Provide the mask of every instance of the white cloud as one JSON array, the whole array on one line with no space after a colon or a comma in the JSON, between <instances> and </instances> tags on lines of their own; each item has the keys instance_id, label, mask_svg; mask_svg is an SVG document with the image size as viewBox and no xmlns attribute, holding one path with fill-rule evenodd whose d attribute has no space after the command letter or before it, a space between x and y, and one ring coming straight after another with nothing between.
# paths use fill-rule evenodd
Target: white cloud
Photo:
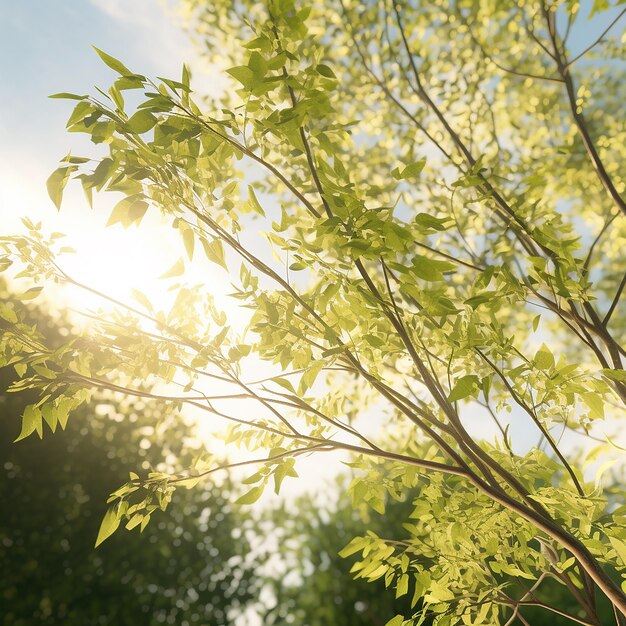
<instances>
[{"instance_id":1,"label":"white cloud","mask_svg":"<svg viewBox=\"0 0 626 626\"><path fill-rule=\"evenodd\" d=\"M143 58L161 71L178 72L182 63L192 52L190 42L183 32L181 20L175 13L172 3L155 0L101 0L90 0L95 7L127 31L129 44L135 54Z\"/></svg>"},{"instance_id":2,"label":"white cloud","mask_svg":"<svg viewBox=\"0 0 626 626\"><path fill-rule=\"evenodd\" d=\"M180 74L183 62L191 68L194 79L193 89L202 93L209 93L224 89L225 81L220 78L220 69L210 65L199 54L185 30L184 22L176 3L170 0L90 0L91 4L116 23L128 33L129 48L124 51L125 55L130 53L143 63L142 69L136 68L142 73L155 73L166 77L177 78Z\"/></svg>"}]
</instances>

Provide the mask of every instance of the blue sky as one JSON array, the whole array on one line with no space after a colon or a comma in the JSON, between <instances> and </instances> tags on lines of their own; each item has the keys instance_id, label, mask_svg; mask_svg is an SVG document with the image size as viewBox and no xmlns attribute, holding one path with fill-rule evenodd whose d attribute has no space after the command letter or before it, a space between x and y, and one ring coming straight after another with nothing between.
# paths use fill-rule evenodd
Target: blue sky
<instances>
[{"instance_id":1,"label":"blue sky","mask_svg":"<svg viewBox=\"0 0 626 626\"><path fill-rule=\"evenodd\" d=\"M109 85L112 76L111 71L103 65L90 46L96 46L124 60L127 65L149 75L179 76L182 61L200 62L172 9L176 0L169 0L169 8L160 0L0 0L0 55L3 79L0 85L0 155L2 179L24 180L29 188L43 188L46 177L70 146L79 152L82 138L76 135L66 135L64 128L71 106L67 101L51 100L46 96L59 91L92 92L94 85ZM575 55L595 38L617 12L609 11L593 21L580 19L570 35L572 51ZM8 217L17 213L7 205L12 201L0 195L0 218L5 226L14 221ZM40 200L45 206L30 207L43 215L54 210L44 196ZM583 12L588 12L591 0L585 0Z\"/></svg>"},{"instance_id":2,"label":"blue sky","mask_svg":"<svg viewBox=\"0 0 626 626\"><path fill-rule=\"evenodd\" d=\"M88 149L84 139L75 134L69 135L63 130L72 107L72 102L48 99L48 95L61 91L92 93L94 85L109 86L113 75L92 50L92 44L121 59L128 67L144 74L178 77L184 60L200 73L200 61L177 19L157 0L0 0L0 55L3 79L0 83L0 234L7 234L21 229L19 217L26 214L36 219L43 219L45 230L66 232L78 255L68 262L74 275L124 300L131 283L157 298L164 297L165 286L156 279L183 253L181 243L156 215L149 214L141 229L104 228L114 198L97 198L95 211L89 210L77 185L70 184L66 193L67 203L59 215L45 193L45 180L70 147L76 155ZM592 42L617 13L612 10L592 21L581 18L571 34L571 52L575 55ZM203 68L202 89L218 88L220 80L208 68ZM226 276L216 277L212 265L212 288L229 288ZM618 24L613 32L618 35L623 26Z\"/></svg>"},{"instance_id":3,"label":"blue sky","mask_svg":"<svg viewBox=\"0 0 626 626\"><path fill-rule=\"evenodd\" d=\"M48 95L60 91L88 93L96 85L108 85L112 73L99 59L90 46L94 45L121 57L128 66L141 68L142 73L179 76L182 61L192 55L192 48L175 16L168 16L160 0L65 0L54 2L49 0L7 1L0 2L0 56L2 60L4 81L0 87L0 131L3 147L27 153L30 158L46 159L52 167L76 136L69 137L63 131L70 105L66 102L46 99Z\"/></svg>"},{"instance_id":4,"label":"blue sky","mask_svg":"<svg viewBox=\"0 0 626 626\"><path fill-rule=\"evenodd\" d=\"M10 1L0 0L0 55L3 65L3 81L0 87L0 223L3 235L21 230L21 215L43 221L45 232L60 231L68 234L68 243L77 249L77 254L64 260L64 267L75 277L91 283L116 297L125 297L131 284L164 300L165 286L156 279L182 254L171 229L164 225L156 212L150 212L141 229L103 228L116 199L111 193L95 198L95 210L90 212L78 184L70 183L66 191L63 209L58 213L47 196L45 181L71 147L73 154L94 154L102 156L102 150L93 150L86 136L65 133L65 125L74 104L70 101L49 99L50 94L58 92L93 93L95 85L107 88L115 74L101 62L92 45L122 59L126 65L148 75L179 77L184 60L205 71L203 88L211 88L210 71L203 66L173 9L159 0L44 0ZM85 304L76 302L69 294L69 304ZM168 255L162 254L167 243ZM111 257L112 248L118 253Z\"/></svg>"}]
</instances>

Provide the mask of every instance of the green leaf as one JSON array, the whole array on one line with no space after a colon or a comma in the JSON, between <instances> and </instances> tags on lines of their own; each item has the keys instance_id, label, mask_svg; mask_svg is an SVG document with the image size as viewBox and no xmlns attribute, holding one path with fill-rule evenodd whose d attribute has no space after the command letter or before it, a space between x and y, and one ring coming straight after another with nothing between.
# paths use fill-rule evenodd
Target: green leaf
<instances>
[{"instance_id":1,"label":"green leaf","mask_svg":"<svg viewBox=\"0 0 626 626\"><path fill-rule=\"evenodd\" d=\"M134 75L123 63L94 46L93 47L96 52L100 57L105 64L116 72L123 76L129 76Z\"/></svg>"},{"instance_id":2,"label":"green leaf","mask_svg":"<svg viewBox=\"0 0 626 626\"><path fill-rule=\"evenodd\" d=\"M36 431L41 438L43 434L43 417L41 411L33 405L28 405L23 412L21 432L14 442L20 441L27 437Z\"/></svg>"},{"instance_id":3,"label":"green leaf","mask_svg":"<svg viewBox=\"0 0 626 626\"><path fill-rule=\"evenodd\" d=\"M114 207L108 220L106 226L111 226L117 223L121 223L124 227L128 226L130 222L128 214L128 203L127 198L123 198L122 200L117 203Z\"/></svg>"},{"instance_id":4,"label":"green leaf","mask_svg":"<svg viewBox=\"0 0 626 626\"><path fill-rule=\"evenodd\" d=\"M26 372L28 368L27 364L23 363L16 363L15 365L14 363L14 368L18 376L18 377L22 378Z\"/></svg>"},{"instance_id":5,"label":"green leaf","mask_svg":"<svg viewBox=\"0 0 626 626\"><path fill-rule=\"evenodd\" d=\"M401 615L397 615L392 618L392 619L387 622L386 622L385 626L401 626L403 625L405 620L403 616Z\"/></svg>"},{"instance_id":6,"label":"green leaf","mask_svg":"<svg viewBox=\"0 0 626 626\"><path fill-rule=\"evenodd\" d=\"M542 370L548 370L553 368L555 364L554 356L547 346L543 343L539 350L535 353L534 361L537 367Z\"/></svg>"},{"instance_id":7,"label":"green leaf","mask_svg":"<svg viewBox=\"0 0 626 626\"><path fill-rule=\"evenodd\" d=\"M140 194L139 196L132 196L124 198L116 204L106 224L106 227L119 223L125 228L135 222L139 223L147 211L148 205Z\"/></svg>"},{"instance_id":8,"label":"green leaf","mask_svg":"<svg viewBox=\"0 0 626 626\"><path fill-rule=\"evenodd\" d=\"M254 211L264 217L265 217L265 213L259 202L253 187L250 184L248 187L248 192L249 200L250 204Z\"/></svg>"},{"instance_id":9,"label":"green leaf","mask_svg":"<svg viewBox=\"0 0 626 626\"><path fill-rule=\"evenodd\" d=\"M280 488L284 479L286 476L297 477L298 475L294 468L295 459L291 458L287 458L283 463L279 464L274 473L275 489L274 489L276 494L279 494Z\"/></svg>"},{"instance_id":10,"label":"green leaf","mask_svg":"<svg viewBox=\"0 0 626 626\"><path fill-rule=\"evenodd\" d=\"M582 394L582 398L589 408L591 417L597 419L604 419L605 416L604 411L604 402L600 394L595 392L586 392Z\"/></svg>"},{"instance_id":11,"label":"green leaf","mask_svg":"<svg viewBox=\"0 0 626 626\"><path fill-rule=\"evenodd\" d=\"M46 403L41 409L42 416L44 421L48 424L52 432L55 433L58 422L58 418L56 412L55 407L49 403Z\"/></svg>"},{"instance_id":12,"label":"green leaf","mask_svg":"<svg viewBox=\"0 0 626 626\"><path fill-rule=\"evenodd\" d=\"M96 548L115 532L120 525L121 517L116 511L116 505L108 509L103 518L97 537L95 544Z\"/></svg>"},{"instance_id":13,"label":"green leaf","mask_svg":"<svg viewBox=\"0 0 626 626\"><path fill-rule=\"evenodd\" d=\"M145 77L138 75L134 74L131 76L123 76L117 79L114 84L117 90L119 91L139 89L144 86Z\"/></svg>"},{"instance_id":14,"label":"green leaf","mask_svg":"<svg viewBox=\"0 0 626 626\"><path fill-rule=\"evenodd\" d=\"M149 311L153 310L152 304L146 295L138 289L132 288L131 293L134 299L139 303L146 309Z\"/></svg>"},{"instance_id":15,"label":"green leaf","mask_svg":"<svg viewBox=\"0 0 626 626\"><path fill-rule=\"evenodd\" d=\"M278 385L282 387L294 395L296 395L296 392L291 382L285 378L280 377L276 377L271 380L274 382Z\"/></svg>"},{"instance_id":16,"label":"green leaf","mask_svg":"<svg viewBox=\"0 0 626 626\"><path fill-rule=\"evenodd\" d=\"M263 58L259 52L253 51L250 55L248 62L248 66L249 68L257 79L263 78L266 74L268 69L266 61Z\"/></svg>"},{"instance_id":17,"label":"green leaf","mask_svg":"<svg viewBox=\"0 0 626 626\"><path fill-rule=\"evenodd\" d=\"M157 122L157 117L152 113L146 110L139 110L130 117L128 121L128 124L132 131L137 134L142 134L147 132L153 128Z\"/></svg>"},{"instance_id":18,"label":"green leaf","mask_svg":"<svg viewBox=\"0 0 626 626\"><path fill-rule=\"evenodd\" d=\"M28 289L27 291L18 296L17 296L19 300L24 301L31 300L35 298L40 294L43 289L43 286L37 286Z\"/></svg>"},{"instance_id":19,"label":"green leaf","mask_svg":"<svg viewBox=\"0 0 626 626\"><path fill-rule=\"evenodd\" d=\"M248 66L237 66L227 70L227 73L241 83L246 90L251 90L260 84L260 80Z\"/></svg>"},{"instance_id":20,"label":"green leaf","mask_svg":"<svg viewBox=\"0 0 626 626\"><path fill-rule=\"evenodd\" d=\"M127 530L131 530L137 526L143 521L144 517L144 515L139 513L134 515L133 515L127 523L125 527Z\"/></svg>"},{"instance_id":21,"label":"green leaf","mask_svg":"<svg viewBox=\"0 0 626 626\"><path fill-rule=\"evenodd\" d=\"M497 292L489 290L475 295L471 297L464 301L464 303L470 306L474 309L478 308L481 305L490 302L494 302L497 296Z\"/></svg>"},{"instance_id":22,"label":"green leaf","mask_svg":"<svg viewBox=\"0 0 626 626\"><path fill-rule=\"evenodd\" d=\"M80 100L84 100L88 98L88 95L79 95L71 93L65 92L59 92L61 93L56 93L48 96L48 98L55 99L63 99Z\"/></svg>"},{"instance_id":23,"label":"green leaf","mask_svg":"<svg viewBox=\"0 0 626 626\"><path fill-rule=\"evenodd\" d=\"M473 394L478 387L478 377L475 375L467 375L458 379L447 399L451 402L455 402L465 398Z\"/></svg>"},{"instance_id":24,"label":"green leaf","mask_svg":"<svg viewBox=\"0 0 626 626\"><path fill-rule=\"evenodd\" d=\"M62 430L65 430L69 416L69 413L71 409L67 402L57 404L57 416L58 422Z\"/></svg>"},{"instance_id":25,"label":"green leaf","mask_svg":"<svg viewBox=\"0 0 626 626\"><path fill-rule=\"evenodd\" d=\"M108 143L112 138L116 128L115 122L111 121L101 121L103 122L98 122L90 126L91 140L94 144L103 143Z\"/></svg>"},{"instance_id":26,"label":"green leaf","mask_svg":"<svg viewBox=\"0 0 626 626\"><path fill-rule=\"evenodd\" d=\"M626 565L626 543L623 541L615 537L609 537L611 545L616 551L618 556L621 560L623 565Z\"/></svg>"},{"instance_id":27,"label":"green leaf","mask_svg":"<svg viewBox=\"0 0 626 626\"><path fill-rule=\"evenodd\" d=\"M200 476L193 476L188 478L180 480L176 482L177 487L183 487L187 489L191 489L197 485L200 482L201 478Z\"/></svg>"},{"instance_id":28,"label":"green leaf","mask_svg":"<svg viewBox=\"0 0 626 626\"><path fill-rule=\"evenodd\" d=\"M597 13L608 10L610 8L610 4L609 0L594 0L593 2L591 11L589 15L589 20ZM620 4L622 3L618 3L618 5Z\"/></svg>"},{"instance_id":29,"label":"green leaf","mask_svg":"<svg viewBox=\"0 0 626 626\"><path fill-rule=\"evenodd\" d=\"M183 241L189 260L193 259L194 248L195 242L195 236L193 231L188 225L183 230L182 235Z\"/></svg>"},{"instance_id":30,"label":"green leaf","mask_svg":"<svg viewBox=\"0 0 626 626\"><path fill-rule=\"evenodd\" d=\"M626 381L626 370L620 369L601 369L602 373L607 377L613 380L622 381Z\"/></svg>"},{"instance_id":31,"label":"green leaf","mask_svg":"<svg viewBox=\"0 0 626 626\"><path fill-rule=\"evenodd\" d=\"M11 324L18 324L18 318L14 310L8 306L1 302L0 303L0 317Z\"/></svg>"},{"instance_id":32,"label":"green leaf","mask_svg":"<svg viewBox=\"0 0 626 626\"><path fill-rule=\"evenodd\" d=\"M78 169L74 166L67 166L56 169L47 180L46 186L50 198L58 210L61 208L63 193L72 172Z\"/></svg>"},{"instance_id":33,"label":"green leaf","mask_svg":"<svg viewBox=\"0 0 626 626\"><path fill-rule=\"evenodd\" d=\"M321 75L327 78L336 79L336 76L333 71L330 67L324 64L318 64L316 67L316 71Z\"/></svg>"},{"instance_id":34,"label":"green leaf","mask_svg":"<svg viewBox=\"0 0 626 626\"><path fill-rule=\"evenodd\" d=\"M448 262L437 261L421 255L417 255L412 260L412 269L419 278L432 282L445 280L442 271L444 271L455 269L455 265Z\"/></svg>"},{"instance_id":35,"label":"green leaf","mask_svg":"<svg viewBox=\"0 0 626 626\"><path fill-rule=\"evenodd\" d=\"M420 226L428 229L432 229L437 231L441 231L446 230L446 226L449 222L449 218L447 219L443 219L437 218L424 212L420 212L415 215L414 222Z\"/></svg>"},{"instance_id":36,"label":"green leaf","mask_svg":"<svg viewBox=\"0 0 626 626\"><path fill-rule=\"evenodd\" d=\"M406 573L400 576L400 577L397 583L396 590L396 598L402 597L408 593L409 581L409 577Z\"/></svg>"},{"instance_id":37,"label":"green leaf","mask_svg":"<svg viewBox=\"0 0 626 626\"><path fill-rule=\"evenodd\" d=\"M149 206L145 200L141 199L135 199L133 200L129 200L130 204L128 211L129 218L132 223L139 223L144 216Z\"/></svg>"},{"instance_id":38,"label":"green leaf","mask_svg":"<svg viewBox=\"0 0 626 626\"><path fill-rule=\"evenodd\" d=\"M67 122L67 128L70 128L79 123L92 114L96 116L96 109L90 102L84 101L80 101L75 107ZM83 126L80 130L84 131L86 130Z\"/></svg>"},{"instance_id":39,"label":"green leaf","mask_svg":"<svg viewBox=\"0 0 626 626\"><path fill-rule=\"evenodd\" d=\"M206 257L211 261L219 265L225 269L228 269L226 264L223 247L221 240L215 239L208 241L205 239L201 239L201 241Z\"/></svg>"},{"instance_id":40,"label":"green leaf","mask_svg":"<svg viewBox=\"0 0 626 626\"><path fill-rule=\"evenodd\" d=\"M341 558L346 558L360 551L364 548L367 543L367 539L360 537L355 537L342 549L338 553Z\"/></svg>"},{"instance_id":41,"label":"green leaf","mask_svg":"<svg viewBox=\"0 0 626 626\"><path fill-rule=\"evenodd\" d=\"M190 92L190 82L191 76L189 68L186 64L183 64L182 69L182 75L181 84L183 85L186 92Z\"/></svg>"},{"instance_id":42,"label":"green leaf","mask_svg":"<svg viewBox=\"0 0 626 626\"><path fill-rule=\"evenodd\" d=\"M372 571L367 573L366 576L368 580L373 581L380 578L388 572L390 567L387 563L381 564Z\"/></svg>"},{"instance_id":43,"label":"green leaf","mask_svg":"<svg viewBox=\"0 0 626 626\"><path fill-rule=\"evenodd\" d=\"M183 259L181 257L170 269L160 276L162 279L175 277L180 276L184 273L185 268Z\"/></svg>"},{"instance_id":44,"label":"green leaf","mask_svg":"<svg viewBox=\"0 0 626 626\"><path fill-rule=\"evenodd\" d=\"M91 176L90 182L99 190L104 186L104 184L115 171L115 163L111 158L105 157L98 163Z\"/></svg>"},{"instance_id":45,"label":"green leaf","mask_svg":"<svg viewBox=\"0 0 626 626\"><path fill-rule=\"evenodd\" d=\"M271 44L266 36L258 36L247 42L243 44L243 47L247 49L260 49L266 51L271 50Z\"/></svg>"},{"instance_id":46,"label":"green leaf","mask_svg":"<svg viewBox=\"0 0 626 626\"><path fill-rule=\"evenodd\" d=\"M426 159L424 158L417 161L413 162L409 164L400 171L397 167L393 172L394 178L399 180L403 180L411 178L415 178L421 173L424 168L426 163Z\"/></svg>"},{"instance_id":47,"label":"green leaf","mask_svg":"<svg viewBox=\"0 0 626 626\"><path fill-rule=\"evenodd\" d=\"M162 77L158 77L161 81L171 89L175 93L179 90L185 92L189 91L189 87L182 82L175 80Z\"/></svg>"},{"instance_id":48,"label":"green leaf","mask_svg":"<svg viewBox=\"0 0 626 626\"><path fill-rule=\"evenodd\" d=\"M87 163L91 161L91 159L87 157L83 157L73 156L69 153L65 158L60 161L64 163L77 164L82 164Z\"/></svg>"},{"instance_id":49,"label":"green leaf","mask_svg":"<svg viewBox=\"0 0 626 626\"><path fill-rule=\"evenodd\" d=\"M245 494L240 497L236 502L236 504L252 504L258 500L261 496L264 490L264 483L253 488Z\"/></svg>"},{"instance_id":50,"label":"green leaf","mask_svg":"<svg viewBox=\"0 0 626 626\"><path fill-rule=\"evenodd\" d=\"M117 110L122 111L124 110L124 105L125 105L123 97L121 93L114 84L109 90L109 94L116 106Z\"/></svg>"}]
</instances>

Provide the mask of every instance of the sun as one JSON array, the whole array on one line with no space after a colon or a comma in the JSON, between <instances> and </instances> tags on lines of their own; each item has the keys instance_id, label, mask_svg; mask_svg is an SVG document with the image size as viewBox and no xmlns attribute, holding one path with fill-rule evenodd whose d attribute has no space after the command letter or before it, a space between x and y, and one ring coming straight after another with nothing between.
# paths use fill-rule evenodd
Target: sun
<instances>
[{"instance_id":1,"label":"sun","mask_svg":"<svg viewBox=\"0 0 626 626\"><path fill-rule=\"evenodd\" d=\"M0 178L0 221L3 235L23 234L27 230L21 219L27 216L33 223L40 222L43 236L56 232L64 233L62 244L75 251L60 255L56 260L59 266L72 280L84 285L87 289L68 284L56 286L44 282L44 289L40 297L45 305L68 313L64 317L73 324L87 328L100 311L106 312L119 307L115 301L142 310L142 305L136 295L138 291L147 299L155 312L163 311L167 316L177 295L173 281L193 285L199 295L206 289L215 298L217 308L225 313L234 332L242 332L248 315L228 293L233 291L227 272L204 259L201 246L197 246L193 260L188 259L178 231L171 226L172 219L164 217L156 208L151 206L139 227L133 226L126 229L118 224L107 227L106 223L118 198L113 194L102 194L94 199L95 209L90 209L79 185L70 183L67 188L61 211L57 212L46 194L45 177L35 173L32 180L40 180L42 184L34 184L14 171ZM174 263L184 257L185 273L175 281L160 278ZM20 284L17 291L24 291Z\"/></svg>"},{"instance_id":2,"label":"sun","mask_svg":"<svg viewBox=\"0 0 626 626\"><path fill-rule=\"evenodd\" d=\"M0 220L3 235L24 233L23 217L42 222L41 228L44 233L60 232L65 234L63 244L75 249L74 253L63 254L57 261L64 272L74 280L110 298L137 308L142 307L133 296L133 290L139 290L146 296L155 311L169 312L177 292L170 281L159 278L186 252L177 229L171 228L171 219L166 219L154 208L149 209L140 226L125 229L119 224L105 227L112 209L118 199L112 194L102 194L94 199L95 209L90 209L78 185L68 184L61 211L57 212L47 196L44 183L35 184L13 172L0 178ZM228 274L201 256L201 245L192 262L185 257L185 283L209 290L216 303L216 307L226 313L229 325L235 333L243 332L250 312L238 306L238 301L227 296L233 289ZM111 301L85 289L63 285L58 289L45 285L43 296L56 309L69 312L66 318L79 325L82 318L86 329L93 319L80 314L98 315L97 311L110 309L115 306ZM227 422L190 405L184 409L185 417L196 424L194 445L203 445L216 454L226 455L232 462L248 460L251 454L245 450L226 446L219 434L227 427ZM258 405L250 400L223 400L218 402L220 411L243 418L260 413ZM311 489L319 483L321 474L317 462L303 460L298 464L302 478L297 488ZM273 366L258 359L248 359L244 379L253 380L277 374ZM203 380L198 382L200 391L207 396L217 396L232 392L232 388L220 389L220 383L207 383ZM322 474L327 477L335 476L340 465L329 464ZM180 391L170 385L159 389L166 395ZM36 173L32 180L45 181L45 173ZM289 486L285 493L294 496Z\"/></svg>"},{"instance_id":3,"label":"sun","mask_svg":"<svg viewBox=\"0 0 626 626\"><path fill-rule=\"evenodd\" d=\"M140 226L125 228L118 224L106 227L113 206L120 199L114 194L100 194L94 198L94 210L89 207L78 184L68 183L61 211L55 210L45 191L45 175L37 173L28 179L13 171L0 177L0 220L3 234L19 234L26 230L20 219L27 217L34 222L41 221L43 233L59 232L65 234L62 244L75 251L61 255L58 262L63 271L74 280L91 288L93 291L72 287L55 290L52 297L58 300L51 303L78 311L110 307L110 302L93 292L98 292L118 301L137 306L132 294L134 290L142 291L154 309L168 311L176 295L171 282L160 278L176 261L187 255L177 229L171 227L172 218L164 217L155 207L149 209ZM192 261L186 258L184 281L191 284L206 286L219 301L220 306L231 319L240 320L236 300L225 297L232 289L227 273L200 258L199 250ZM33 180L42 182L33 185Z\"/></svg>"}]
</instances>

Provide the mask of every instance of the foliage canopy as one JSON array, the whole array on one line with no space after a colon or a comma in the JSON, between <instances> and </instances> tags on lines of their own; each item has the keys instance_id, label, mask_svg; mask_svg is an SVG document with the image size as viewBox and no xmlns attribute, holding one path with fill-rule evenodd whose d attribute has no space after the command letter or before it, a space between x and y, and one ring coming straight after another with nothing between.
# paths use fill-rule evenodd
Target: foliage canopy
<instances>
[{"instance_id":1,"label":"foliage canopy","mask_svg":"<svg viewBox=\"0 0 626 626\"><path fill-rule=\"evenodd\" d=\"M160 399L177 411L188 405L231 422L227 442L249 449L255 469L241 502L254 503L271 480L277 491L300 455L350 451L359 476L349 488L354 502L384 513L387 500L415 494L404 542L369 536L353 539L342 554L360 554L356 575L370 581L381 579L413 608L388 622L388 626L418 625L431 618L437 626L523 623L528 604L559 612L542 600L542 584L557 579L571 595L571 621L597 625L596 595L607 597L620 624L626 614L626 530L623 486L616 473L590 474L586 465L600 458L602 473L616 450L606 433L626 403L626 320L618 306L626 282L624 181L619 168L626 155L622 48L609 29L578 53L569 48L571 31L585 21L577 3L456 1L366 3L334 0L312 6L290 0L186 2L211 59L228 58L231 90L204 98L192 94L187 67L180 80L147 78L97 50L118 78L96 96L58 94L78 101L68 123L68 131L87 133L105 154L97 159L67 155L47 183L57 207L69 178L79 179L90 200L94 189L123 193L108 223L139 224L147 210L161 210L180 233L187 258L199 253L231 272L237 299L252 311L248 332L241 334L213 304L210 292L181 285L171 311L155 311L144 293L94 323L88 335L52 348L8 306L0 311L12 328L2 334L2 353L22 378L15 388L37 388L41 399L24 410L22 438L56 426L97 390ZM138 475L115 492L103 526L106 535L123 520L129 526L146 523L155 504L165 506L174 488L195 483L221 467L208 451L186 473ZM5 265L17 260L21 275L39 283L24 295L33 298L48 281L76 284L57 258L58 244L34 225L28 237L4 237ZM245 363L254 358L264 363L261 380L250 380ZM573 438L598 445L582 454L564 443ZM140 94L140 106L127 111L124 98L129 89ZM595 1L596 20L607 10L615 28L615 9ZM372 435L365 422L379 416L385 432ZM182 257L165 277L177 279L185 273ZM531 431L542 443L530 446L524 434Z\"/></svg>"}]
</instances>

